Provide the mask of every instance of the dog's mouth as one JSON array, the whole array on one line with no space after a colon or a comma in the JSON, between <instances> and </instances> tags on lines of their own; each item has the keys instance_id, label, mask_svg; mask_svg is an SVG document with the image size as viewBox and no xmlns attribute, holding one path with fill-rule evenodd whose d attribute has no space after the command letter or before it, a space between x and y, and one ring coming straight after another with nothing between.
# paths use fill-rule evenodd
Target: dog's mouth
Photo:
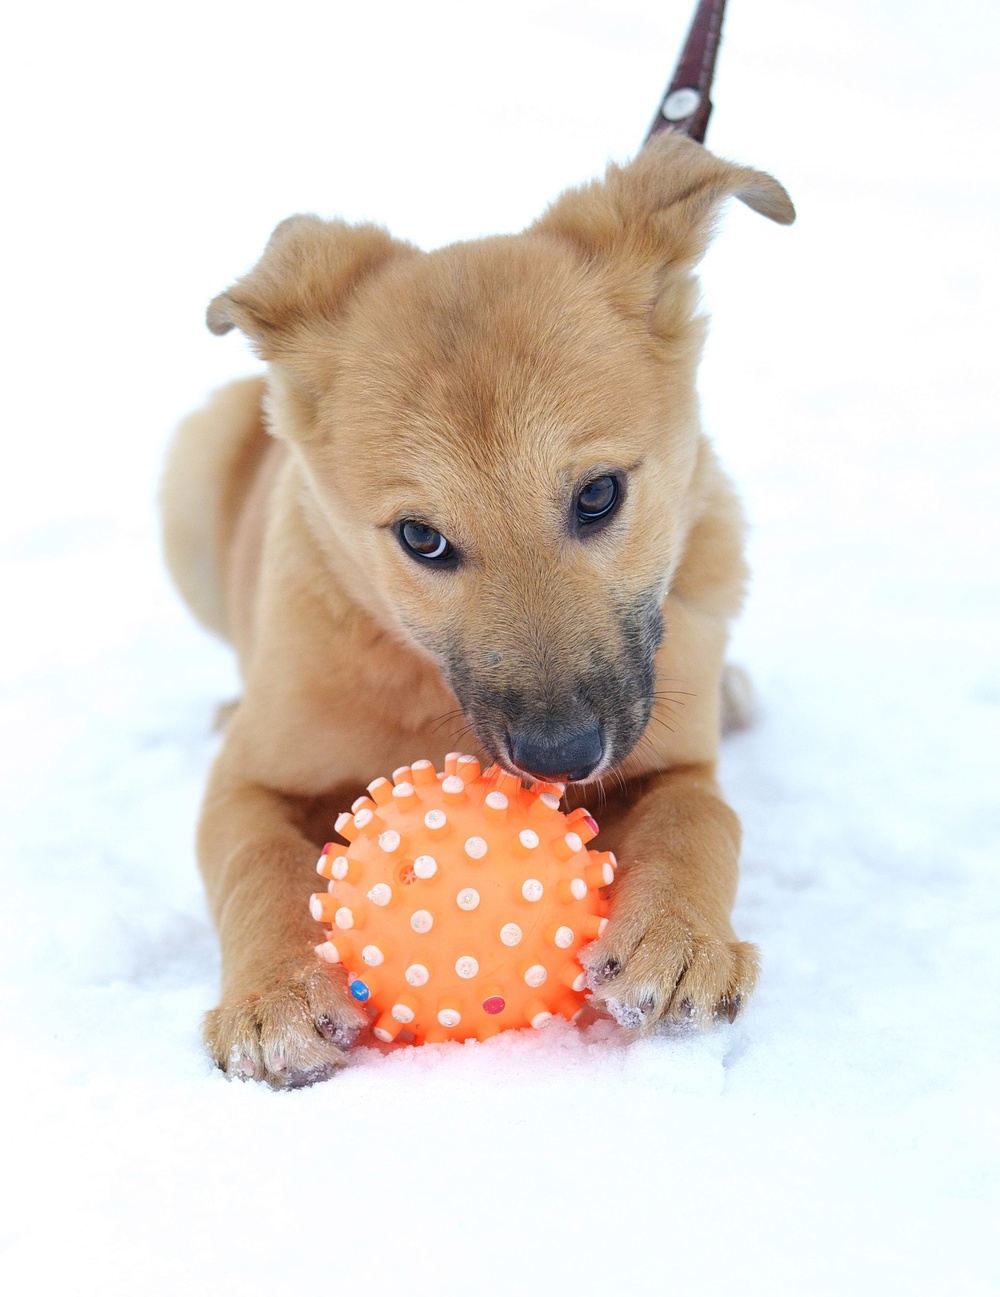
<instances>
[{"instance_id":1,"label":"dog's mouth","mask_svg":"<svg viewBox=\"0 0 1000 1297\"><path fill-rule=\"evenodd\" d=\"M581 787L596 783L613 768L611 762L603 762L598 766L586 771L578 770L561 775L541 774L524 769L509 761L499 760L498 764L509 773L530 784L547 784L563 789L572 784Z\"/></svg>"},{"instance_id":2,"label":"dog's mouth","mask_svg":"<svg viewBox=\"0 0 1000 1297\"><path fill-rule=\"evenodd\" d=\"M510 773L529 780L566 784L591 784L622 764L636 746L650 721L655 695L655 655L663 634L662 618L655 597L649 594L618 610L611 638L617 651L611 653L604 647L575 645L562 653L550 642L543 661L532 671L532 651L520 647L503 655L511 664L499 680L500 653L468 650L456 636L443 654L449 682L486 755ZM486 661L486 669L473 669L470 663Z\"/></svg>"}]
</instances>

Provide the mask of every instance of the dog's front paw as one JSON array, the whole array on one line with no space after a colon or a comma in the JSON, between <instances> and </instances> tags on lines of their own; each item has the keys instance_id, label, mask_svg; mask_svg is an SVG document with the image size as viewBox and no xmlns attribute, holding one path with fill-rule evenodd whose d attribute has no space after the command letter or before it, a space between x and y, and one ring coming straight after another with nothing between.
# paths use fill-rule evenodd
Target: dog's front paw
<instances>
[{"instance_id":1,"label":"dog's front paw","mask_svg":"<svg viewBox=\"0 0 1000 1297\"><path fill-rule=\"evenodd\" d=\"M272 971L259 991L228 999L205 1015L203 1027L206 1044L217 1065L230 1077L265 1081L275 1089L299 1088L327 1079L345 1063L347 1052L368 1018L349 998L342 980L330 966L315 962L299 963Z\"/></svg>"},{"instance_id":2,"label":"dog's front paw","mask_svg":"<svg viewBox=\"0 0 1000 1297\"><path fill-rule=\"evenodd\" d=\"M581 955L595 1006L607 1010L622 1026L644 1032L665 1019L704 1025L721 1018L733 1021L755 984L758 972L758 954L755 946L733 940L731 930L714 928L691 907L666 896L642 904L623 896L600 940L587 947Z\"/></svg>"}]
</instances>

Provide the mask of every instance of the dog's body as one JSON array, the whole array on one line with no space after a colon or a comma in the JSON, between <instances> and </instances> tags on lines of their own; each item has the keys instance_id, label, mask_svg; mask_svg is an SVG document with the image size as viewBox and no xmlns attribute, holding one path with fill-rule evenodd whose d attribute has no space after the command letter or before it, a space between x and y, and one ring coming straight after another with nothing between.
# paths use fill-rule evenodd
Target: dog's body
<instances>
[{"instance_id":1,"label":"dog's body","mask_svg":"<svg viewBox=\"0 0 1000 1297\"><path fill-rule=\"evenodd\" d=\"M235 645L245 683L205 798L198 853L223 946L223 1001L207 1018L207 1042L223 1069L280 1085L306 1084L333 1071L364 1018L345 994L342 974L313 955L318 932L307 911L316 855L333 819L377 773L460 746L529 776L570 779L568 797L600 804L601 840L621 861L608 930L584 955L594 996L626 1024L647 1028L670 1014L703 1021L735 1011L756 980L755 949L736 940L729 919L736 886L739 826L715 784L724 647L744 586L741 511L698 426L693 380L702 337L691 270L707 244L717 204L732 193L778 222L794 219L786 193L769 176L722 162L687 140L666 134L603 183L565 195L526 233L423 254L375 229L294 217L277 229L258 267L209 307L212 331L241 327L270 366L267 377L231 385L181 427L167 470L163 496L168 564L196 616Z\"/></svg>"}]
</instances>

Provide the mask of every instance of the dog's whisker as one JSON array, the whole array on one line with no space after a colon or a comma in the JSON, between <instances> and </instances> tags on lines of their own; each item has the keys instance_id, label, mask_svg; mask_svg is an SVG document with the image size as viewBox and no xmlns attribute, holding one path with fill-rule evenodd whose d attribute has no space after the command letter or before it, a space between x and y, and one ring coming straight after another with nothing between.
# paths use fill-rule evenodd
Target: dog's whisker
<instances>
[{"instance_id":1,"label":"dog's whisker","mask_svg":"<svg viewBox=\"0 0 1000 1297\"><path fill-rule=\"evenodd\" d=\"M617 791L624 797L627 793L627 781L624 772L623 766L617 766L610 772L617 786Z\"/></svg>"},{"instance_id":2,"label":"dog's whisker","mask_svg":"<svg viewBox=\"0 0 1000 1297\"><path fill-rule=\"evenodd\" d=\"M459 717L463 717L464 713L460 707L444 714L436 719L430 726L430 732L435 733L444 725L454 720Z\"/></svg>"}]
</instances>

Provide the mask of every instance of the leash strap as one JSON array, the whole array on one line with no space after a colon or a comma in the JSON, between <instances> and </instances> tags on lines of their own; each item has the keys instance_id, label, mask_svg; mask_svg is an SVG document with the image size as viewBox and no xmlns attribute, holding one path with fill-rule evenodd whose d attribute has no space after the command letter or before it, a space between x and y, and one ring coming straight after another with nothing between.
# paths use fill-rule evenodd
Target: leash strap
<instances>
[{"instance_id":1,"label":"leash strap","mask_svg":"<svg viewBox=\"0 0 1000 1297\"><path fill-rule=\"evenodd\" d=\"M726 0L699 0L687 37L673 75L643 144L647 144L660 131L669 130L686 135L700 143L704 142L712 106L710 93L720 39Z\"/></svg>"}]
</instances>

